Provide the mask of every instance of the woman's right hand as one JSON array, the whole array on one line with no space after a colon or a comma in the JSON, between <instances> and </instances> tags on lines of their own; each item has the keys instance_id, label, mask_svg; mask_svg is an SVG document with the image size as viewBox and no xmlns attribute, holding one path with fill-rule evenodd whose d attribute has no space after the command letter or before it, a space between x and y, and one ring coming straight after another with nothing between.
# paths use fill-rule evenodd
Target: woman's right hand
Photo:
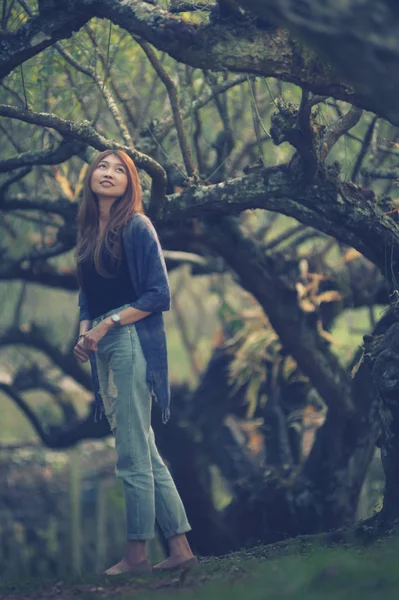
<instances>
[{"instance_id":1,"label":"woman's right hand","mask_svg":"<svg viewBox=\"0 0 399 600\"><path fill-rule=\"evenodd\" d=\"M84 363L88 361L89 359L89 353L83 346L84 339L85 338L81 337L75 346L74 350L74 354L77 359L81 362Z\"/></svg>"}]
</instances>

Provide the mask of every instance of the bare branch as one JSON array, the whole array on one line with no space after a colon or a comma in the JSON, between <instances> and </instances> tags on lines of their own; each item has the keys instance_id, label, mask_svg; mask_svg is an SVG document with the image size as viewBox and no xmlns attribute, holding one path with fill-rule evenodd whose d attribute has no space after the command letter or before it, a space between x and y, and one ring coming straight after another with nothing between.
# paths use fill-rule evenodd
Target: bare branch
<instances>
[{"instance_id":1,"label":"bare branch","mask_svg":"<svg viewBox=\"0 0 399 600\"><path fill-rule=\"evenodd\" d=\"M247 209L262 208L290 216L355 248L384 271L386 267L386 252L388 247L393 270L399 269L399 225L390 216L385 214L376 201L371 191L350 183L341 182L333 169L318 170L313 183L305 187L288 164L277 167L255 169L246 177L231 179L219 184L188 188L178 195L167 196L163 218L165 224L173 222L175 218L210 217L237 214Z\"/></svg>"},{"instance_id":2,"label":"bare branch","mask_svg":"<svg viewBox=\"0 0 399 600\"><path fill-rule=\"evenodd\" d=\"M13 240L17 239L18 235L14 228L6 219L3 215L0 215L0 224L3 229L10 235ZM4 247L0 245L0 258L6 251L5 247Z\"/></svg>"},{"instance_id":3,"label":"bare branch","mask_svg":"<svg viewBox=\"0 0 399 600\"><path fill-rule=\"evenodd\" d=\"M200 274L221 273L225 272L226 268L223 260L218 257L204 257L190 252L163 250L164 255L168 269L169 269L173 266L179 266L183 264L191 265L193 274Z\"/></svg>"},{"instance_id":4,"label":"bare branch","mask_svg":"<svg viewBox=\"0 0 399 600\"><path fill-rule=\"evenodd\" d=\"M31 172L31 168L29 167L25 167L10 177L0 185L0 208L1 206L1 198L12 184L17 182L18 181L19 181L24 177Z\"/></svg>"},{"instance_id":5,"label":"bare branch","mask_svg":"<svg viewBox=\"0 0 399 600\"><path fill-rule=\"evenodd\" d=\"M164 250L163 252L166 260L171 262L175 262L179 264L183 264L184 263L197 266L204 267L208 266L209 262L207 259L197 254L192 253L188 252L178 251Z\"/></svg>"},{"instance_id":6,"label":"bare branch","mask_svg":"<svg viewBox=\"0 0 399 600\"><path fill-rule=\"evenodd\" d=\"M197 68L223 69L282 79L311 90L316 94L338 98L374 112L396 124L399 124L397 67L399 49L396 32L398 14L392 15L392 6L385 0L384 5L387 9L383 15L384 24L369 18L374 9L374 0L365 0L361 3L344 3L338 7L333 2L322 10L309 0L304 0L299 4L293 0L276 1L240 0L242 5L269 19L270 14L295 30L295 44L288 32L277 28L266 30L257 26L255 19L244 28L241 23L219 21L210 26L208 19L193 24L159 7L137 0L71 0L63 5L57 2L44 13L34 16L15 32L0 34L0 46L5 49L0 53L0 78L5 76L21 63L82 27L93 17L107 18L133 35L139 36L179 61ZM330 56L332 63L345 74L342 78L320 56L320 52L312 52L297 40L305 39ZM382 83L377 91L375 84L377 80ZM367 44L372 44L372 50L365 50ZM359 91L354 94L352 82Z\"/></svg>"},{"instance_id":7,"label":"bare branch","mask_svg":"<svg viewBox=\"0 0 399 600\"><path fill-rule=\"evenodd\" d=\"M315 133L312 126L312 116L311 111L314 98L308 90L302 90L301 102L299 107L298 118L298 127L300 134L300 141L296 147L301 155L304 167L305 176L307 179L311 179L315 173L318 166L315 148Z\"/></svg>"},{"instance_id":8,"label":"bare branch","mask_svg":"<svg viewBox=\"0 0 399 600\"><path fill-rule=\"evenodd\" d=\"M58 347L49 342L41 328L34 324L30 324L30 330L26 332L17 328L11 327L1 333L0 340L0 347L12 345L19 345L31 347L42 352L58 367L66 374L70 376L87 389L91 390L91 377L77 362L73 354L64 355Z\"/></svg>"},{"instance_id":9,"label":"bare branch","mask_svg":"<svg viewBox=\"0 0 399 600\"><path fill-rule=\"evenodd\" d=\"M177 86L167 72L159 60L153 48L147 42L137 39L138 44L140 45L152 65L164 84L167 90L172 110L175 125L182 155L186 170L189 177L196 175L196 169L192 157L186 133L184 127L179 100L178 95Z\"/></svg>"},{"instance_id":10,"label":"bare branch","mask_svg":"<svg viewBox=\"0 0 399 600\"><path fill-rule=\"evenodd\" d=\"M126 114L128 121L133 127L137 127L138 121L137 115L134 115L133 108L136 108L136 104L139 100L140 96L129 93L129 97L124 97L117 84L115 78L109 78L109 84L114 94L118 101L122 106ZM104 78L108 78L111 65L111 59L104 56L93 29L88 25L84 28L87 34L96 50L96 55L100 60L105 73ZM132 148L134 145L132 142L131 144ZM151 96L151 91L149 95Z\"/></svg>"},{"instance_id":11,"label":"bare branch","mask_svg":"<svg viewBox=\"0 0 399 600\"><path fill-rule=\"evenodd\" d=\"M344 115L333 123L327 130L322 141L320 156L323 163L332 148L339 139L353 127L357 124L360 119L363 111L353 105Z\"/></svg>"},{"instance_id":12,"label":"bare branch","mask_svg":"<svg viewBox=\"0 0 399 600\"><path fill-rule=\"evenodd\" d=\"M300 157L303 170L306 180L310 180L316 172L318 166L317 157L315 146L316 136L311 123L311 110L312 106L310 93L303 89L301 103L299 107L293 104L287 103L282 100L278 101L278 109L271 118L272 126L270 130L271 135L275 144L279 145L286 141L296 148Z\"/></svg>"},{"instance_id":13,"label":"bare branch","mask_svg":"<svg viewBox=\"0 0 399 600\"><path fill-rule=\"evenodd\" d=\"M304 229L308 229L302 224L298 224L288 228L280 234L275 238L261 245L264 251L269 251L282 243L298 233L302 232Z\"/></svg>"},{"instance_id":14,"label":"bare branch","mask_svg":"<svg viewBox=\"0 0 399 600\"><path fill-rule=\"evenodd\" d=\"M45 431L34 411L30 407L28 403L21 397L13 387L7 384L0 382L0 390L9 396L20 409L27 418L32 425L42 441L46 443L48 435Z\"/></svg>"},{"instance_id":15,"label":"bare branch","mask_svg":"<svg viewBox=\"0 0 399 600\"><path fill-rule=\"evenodd\" d=\"M7 105L0 105L0 116L5 116L43 127L49 127L58 131L65 137L69 137L88 144L97 150L102 151L108 149L119 149L125 151L134 161L137 166L145 170L152 178L152 196L156 198L158 202L162 202L166 188L166 174L163 168L154 160L148 156L135 150L119 144L100 135L92 126L88 121L78 122L69 121L48 113L38 113L28 110L22 109Z\"/></svg>"},{"instance_id":16,"label":"bare branch","mask_svg":"<svg viewBox=\"0 0 399 600\"><path fill-rule=\"evenodd\" d=\"M10 144L18 153L22 153L23 152L23 148L18 144L14 137L9 132L7 127L3 127L1 123L0 124L0 130L4 136L5 140L6 138Z\"/></svg>"},{"instance_id":17,"label":"bare branch","mask_svg":"<svg viewBox=\"0 0 399 600\"><path fill-rule=\"evenodd\" d=\"M234 150L230 158L231 162L229 166L229 175L234 176L243 163L244 159L248 160L248 156L254 147L258 144L258 140L253 139L252 135L249 135L246 140L241 140L244 142L241 148L238 148L234 153ZM261 136L260 141L262 145L267 142L272 142L272 141L269 135Z\"/></svg>"},{"instance_id":18,"label":"bare branch","mask_svg":"<svg viewBox=\"0 0 399 600\"><path fill-rule=\"evenodd\" d=\"M383 271L386 269L387 251L393 272L399 271L399 226L391 216L383 212L384 208L377 203L372 192L362 187L340 181L339 176L332 167L320 169L311 185L307 186L298 181L295 171L288 164L276 167L256 169L246 176L225 181L221 184L194 186L185 189L182 193L167 196L162 213L157 223L158 227L167 226L179 219L214 217L231 214L238 214L247 209L261 208L284 214L295 218L302 223L336 238L349 246L354 247ZM48 210L58 213L73 223L76 213L76 204L63 201L53 202L14 198L3 201L1 206L3 210L26 209ZM2 264L0 270L4 278L12 278L10 270ZM21 273L20 268L15 265L16 273ZM27 279L33 276L28 270Z\"/></svg>"},{"instance_id":19,"label":"bare branch","mask_svg":"<svg viewBox=\"0 0 399 600\"><path fill-rule=\"evenodd\" d=\"M224 93L233 87L247 81L247 75L241 75L225 81L212 87L209 87L201 93L197 99L193 101L192 105L187 106L182 111L182 117L186 118L197 114L200 109L205 106L218 94ZM151 133L153 138L160 142L167 136L174 126L174 120L173 115L160 120L158 124L152 129ZM154 145L149 137L147 141L143 143L143 139L139 140L137 144L137 148L148 152L150 151L149 147ZM146 137L145 135L148 129L143 129L141 133L141 138Z\"/></svg>"},{"instance_id":20,"label":"bare branch","mask_svg":"<svg viewBox=\"0 0 399 600\"><path fill-rule=\"evenodd\" d=\"M399 170L394 168L388 170L366 169L366 168L362 170L362 174L377 179L386 179L395 180L399 179Z\"/></svg>"},{"instance_id":21,"label":"bare branch","mask_svg":"<svg viewBox=\"0 0 399 600\"><path fill-rule=\"evenodd\" d=\"M76 218L77 212L77 205L68 201L64 198L57 200L38 199L20 195L14 197L0 198L0 211L9 212L19 210L37 210L42 211L45 213L54 213L60 215L66 220Z\"/></svg>"},{"instance_id":22,"label":"bare branch","mask_svg":"<svg viewBox=\"0 0 399 600\"><path fill-rule=\"evenodd\" d=\"M19 264L12 262L6 263L2 257L0 269L0 281L4 281L21 280L46 286L52 288L74 291L78 291L78 285L76 276L74 272L63 272L58 270L48 263L33 264L27 263Z\"/></svg>"},{"instance_id":23,"label":"bare branch","mask_svg":"<svg viewBox=\"0 0 399 600\"><path fill-rule=\"evenodd\" d=\"M68 252L73 246L68 246L61 242L56 242L56 243L39 248L35 248L31 249L29 253L22 258L19 262L33 262L38 260L43 261L47 260L48 258L52 258Z\"/></svg>"},{"instance_id":24,"label":"bare branch","mask_svg":"<svg viewBox=\"0 0 399 600\"><path fill-rule=\"evenodd\" d=\"M58 3L53 10L49 9L45 14L35 14L14 32L0 32L0 46L3 50L0 54L0 78L7 76L12 70L25 61L41 52L58 40L71 36L72 32L78 30L93 16L90 12L82 10L78 2L69 2L75 6L71 7L72 13L67 5L63 11Z\"/></svg>"},{"instance_id":25,"label":"bare branch","mask_svg":"<svg viewBox=\"0 0 399 600\"><path fill-rule=\"evenodd\" d=\"M198 111L193 112L194 129L192 135L193 140L193 144L196 157L196 162L198 166L198 170L200 175L201 175L207 172L207 165L203 150L200 141L203 130L201 116Z\"/></svg>"},{"instance_id":26,"label":"bare branch","mask_svg":"<svg viewBox=\"0 0 399 600\"><path fill-rule=\"evenodd\" d=\"M49 148L45 150L34 152L30 151L22 153L11 158L0 160L0 174L8 171L26 166L41 165L52 165L59 164L66 161L83 150L87 145L76 142L71 142L63 139L57 148Z\"/></svg>"},{"instance_id":27,"label":"bare branch","mask_svg":"<svg viewBox=\"0 0 399 600\"><path fill-rule=\"evenodd\" d=\"M374 130L378 120L379 119L375 116L371 121L363 141L361 149L357 157L352 173L351 180L355 183L359 173L364 159L369 149L370 145L372 141Z\"/></svg>"},{"instance_id":28,"label":"bare branch","mask_svg":"<svg viewBox=\"0 0 399 600\"><path fill-rule=\"evenodd\" d=\"M97 438L102 438L110 433L109 426L107 420L103 419L98 423L94 423L94 404L90 409L87 415L80 421L76 422L76 413L72 404L59 403L60 407L64 414L65 420L62 425L54 425L44 428L41 424L36 414L29 406L14 387L0 382L0 390L7 394L16 404L21 410L27 418L40 438L43 444L51 448L66 448L71 446L83 439Z\"/></svg>"},{"instance_id":29,"label":"bare branch","mask_svg":"<svg viewBox=\"0 0 399 600\"><path fill-rule=\"evenodd\" d=\"M14 90L7 85L2 81L0 84L10 95L14 97L21 107L23 107L25 103L23 98Z\"/></svg>"},{"instance_id":30,"label":"bare branch","mask_svg":"<svg viewBox=\"0 0 399 600\"><path fill-rule=\"evenodd\" d=\"M64 49L60 43L56 43L55 46L59 53L64 57L67 62L77 70L91 78L95 83L100 91L107 105L122 136L124 144L133 148L134 146L132 139L117 105L104 81L98 76L93 68L81 65L78 61L74 59L72 55Z\"/></svg>"},{"instance_id":31,"label":"bare branch","mask_svg":"<svg viewBox=\"0 0 399 600\"><path fill-rule=\"evenodd\" d=\"M171 0L169 8L169 12L173 14L174 13L190 12L203 11L208 12L215 8L217 4L213 4L209 2L204 2L200 0L191 0L186 1L180 0Z\"/></svg>"},{"instance_id":32,"label":"bare branch","mask_svg":"<svg viewBox=\"0 0 399 600\"><path fill-rule=\"evenodd\" d=\"M276 77L308 88L319 94L335 97L359 104L373 111L370 100L366 104L360 94L355 95L349 85L340 80L316 53L313 55L299 43L293 44L287 32L277 29L266 30L256 26L254 22L245 27L231 23L214 23L211 28L208 22L193 24L159 7L136 0L71 0L63 5L58 3L41 15L35 15L16 32L0 34L0 45L8 50L0 55L0 78L5 76L18 65L60 40L70 36L72 32L82 27L93 17L107 18L133 35L139 36L179 61L197 68L208 68L211 63L214 70L226 69L237 72L246 72L269 77Z\"/></svg>"},{"instance_id":33,"label":"bare branch","mask_svg":"<svg viewBox=\"0 0 399 600\"><path fill-rule=\"evenodd\" d=\"M235 218L225 218L208 224L207 229L209 245L220 254L238 275L241 283L260 303L284 347L294 358L300 368L308 377L326 403L336 414L341 413L343 419L354 411L351 398L350 379L345 369L341 367L336 357L327 347L314 324L306 318L299 305L295 288L287 285L279 275L278 269L271 256L266 256L260 246L242 231Z\"/></svg>"},{"instance_id":34,"label":"bare branch","mask_svg":"<svg viewBox=\"0 0 399 600\"><path fill-rule=\"evenodd\" d=\"M310 0L236 0L242 7L251 10L257 15L273 21L289 29L296 38L306 40L306 44L314 48L316 53L324 56L339 73L358 90L361 90L363 109L368 104L370 110L397 124L398 120L398 111L397 98L399 94L399 79L397 75L397 66L399 58L399 47L397 31L399 20L396 1L388 0L381 0L377 7L374 0L364 0L357 2L335 2L331 0L321 3Z\"/></svg>"},{"instance_id":35,"label":"bare branch","mask_svg":"<svg viewBox=\"0 0 399 600\"><path fill-rule=\"evenodd\" d=\"M20 323L21 313L24 301L25 301L26 294L27 288L26 281L24 281L23 280L21 289L19 295L18 300L15 307L14 314L12 321L14 327L19 327Z\"/></svg>"},{"instance_id":36,"label":"bare branch","mask_svg":"<svg viewBox=\"0 0 399 600\"><path fill-rule=\"evenodd\" d=\"M322 233L316 230L310 228L306 228L290 241L284 249L287 252L294 251L292 250L298 251L300 245L306 242L311 239L315 238L323 240L326 236ZM329 247L335 243L334 239L329 238L326 244L326 248ZM318 257L323 255L323 248L321 251L318 245L315 253Z\"/></svg>"}]
</instances>

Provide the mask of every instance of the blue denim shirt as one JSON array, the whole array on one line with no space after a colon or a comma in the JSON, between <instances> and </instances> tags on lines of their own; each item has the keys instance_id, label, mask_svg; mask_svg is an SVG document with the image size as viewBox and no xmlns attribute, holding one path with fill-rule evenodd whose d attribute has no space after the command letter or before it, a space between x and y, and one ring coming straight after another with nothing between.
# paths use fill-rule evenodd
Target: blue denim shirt
<instances>
[{"instance_id":1,"label":"blue denim shirt","mask_svg":"<svg viewBox=\"0 0 399 600\"><path fill-rule=\"evenodd\" d=\"M153 397L158 403L162 410L162 419L165 424L170 417L170 389L169 385L166 338L162 312L170 309L170 290L165 262L157 234L150 220L142 214L135 214L123 229L122 237L132 283L137 295L137 300L130 306L151 314L135 323L136 330L138 334L147 366L147 380ZM93 383L97 406L102 406L95 359L92 352L91 364ZM88 310L87 298L81 289L79 295L80 320L92 320Z\"/></svg>"}]
</instances>

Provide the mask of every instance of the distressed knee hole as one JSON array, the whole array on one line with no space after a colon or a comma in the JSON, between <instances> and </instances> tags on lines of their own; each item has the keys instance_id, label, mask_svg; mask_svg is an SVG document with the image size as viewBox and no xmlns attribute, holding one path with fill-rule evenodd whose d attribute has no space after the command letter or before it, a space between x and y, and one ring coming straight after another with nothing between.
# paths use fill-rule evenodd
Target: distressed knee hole
<instances>
[{"instance_id":1,"label":"distressed knee hole","mask_svg":"<svg viewBox=\"0 0 399 600\"><path fill-rule=\"evenodd\" d=\"M108 392L109 396L113 398L117 398L118 394L118 391L116 385L115 386L114 375L112 370L111 368L109 372L108 383Z\"/></svg>"}]
</instances>

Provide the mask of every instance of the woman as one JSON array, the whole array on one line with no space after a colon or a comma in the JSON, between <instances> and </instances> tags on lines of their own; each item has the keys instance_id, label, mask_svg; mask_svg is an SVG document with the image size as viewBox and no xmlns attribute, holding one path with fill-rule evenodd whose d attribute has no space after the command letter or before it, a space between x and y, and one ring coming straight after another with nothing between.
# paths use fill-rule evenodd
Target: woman
<instances>
[{"instance_id":1,"label":"woman","mask_svg":"<svg viewBox=\"0 0 399 600\"><path fill-rule=\"evenodd\" d=\"M157 451L150 420L152 396L156 398L162 409L164 423L169 419L169 392L165 333L162 314L170 305L170 293L165 264L157 235L149 219L144 216L139 178L135 165L127 154L110 150L101 153L92 164L86 178L85 191L78 217L77 270L80 287L80 330L74 352L80 362L91 361L96 400L104 411L114 435L117 455L116 475L124 482L127 522L127 544L125 554L121 561L106 571L107 576L132 571L150 571L152 567L147 559L146 542L154 536L155 517L168 542L171 556L153 568L162 569L189 568L197 564L185 535L190 529L183 505L170 474Z\"/></svg>"}]
</instances>

